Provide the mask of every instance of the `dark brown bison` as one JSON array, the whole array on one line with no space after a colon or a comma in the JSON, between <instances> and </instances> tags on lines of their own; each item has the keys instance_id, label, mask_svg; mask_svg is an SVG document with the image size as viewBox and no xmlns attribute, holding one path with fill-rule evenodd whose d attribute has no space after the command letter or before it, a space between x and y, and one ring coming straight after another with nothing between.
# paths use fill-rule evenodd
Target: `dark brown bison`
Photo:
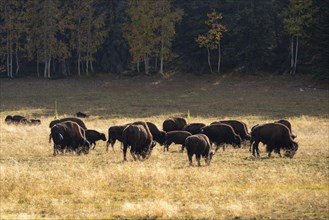
<instances>
[{"instance_id":1,"label":"dark brown bison","mask_svg":"<svg viewBox=\"0 0 329 220\"><path fill-rule=\"evenodd\" d=\"M85 134L84 129L79 126L76 122L68 121L64 122L55 124L51 129L51 132L50 136L52 137L54 144L54 156L58 154L59 150L60 151L64 152L65 149L73 150L79 154L82 152L86 154L89 153L90 144L87 140Z\"/></svg>"},{"instance_id":2,"label":"dark brown bison","mask_svg":"<svg viewBox=\"0 0 329 220\"><path fill-rule=\"evenodd\" d=\"M215 124L203 127L202 129L202 133L206 135L210 140L211 142L215 143L217 147L216 152L220 146L220 145L225 144L230 144L234 147L241 147L241 140L240 136L236 134L231 126L226 124L218 123L220 124ZM225 149L224 145L223 146L223 150L225 150Z\"/></svg>"},{"instance_id":3,"label":"dark brown bison","mask_svg":"<svg viewBox=\"0 0 329 220\"><path fill-rule=\"evenodd\" d=\"M171 117L173 118L166 119L163 123L163 130L166 132L178 130L183 130L184 126L187 124L185 119L181 117Z\"/></svg>"},{"instance_id":4,"label":"dark brown bison","mask_svg":"<svg viewBox=\"0 0 329 220\"><path fill-rule=\"evenodd\" d=\"M247 125L243 122L236 120L221 120L223 121L215 122L211 123L211 125L218 123L221 123L229 125L233 128L234 132L239 135L243 142L245 140L250 140L251 137L249 133L248 132Z\"/></svg>"},{"instance_id":5,"label":"dark brown bison","mask_svg":"<svg viewBox=\"0 0 329 220\"><path fill-rule=\"evenodd\" d=\"M76 115L76 117L83 118L87 118L90 116L86 114L81 112L77 112L75 115Z\"/></svg>"},{"instance_id":6,"label":"dark brown bison","mask_svg":"<svg viewBox=\"0 0 329 220\"><path fill-rule=\"evenodd\" d=\"M67 121L70 121L75 122L84 129L88 129L87 128L85 124L81 119L72 117L67 117L69 118L58 119L51 121L49 125L49 128L52 128L55 124Z\"/></svg>"},{"instance_id":7,"label":"dark brown bison","mask_svg":"<svg viewBox=\"0 0 329 220\"><path fill-rule=\"evenodd\" d=\"M147 159L150 155L152 150L156 143L153 140L152 134L151 133L146 123L139 122L139 124L131 124L126 127L123 132L122 138L123 144L123 154L125 162L126 160L126 153L129 146L132 147L130 151L132 156L136 161L136 156L137 154L138 159L141 155L143 159Z\"/></svg>"},{"instance_id":8,"label":"dark brown bison","mask_svg":"<svg viewBox=\"0 0 329 220\"><path fill-rule=\"evenodd\" d=\"M28 123L30 124L28 125L40 125L41 124L41 120L39 119L30 119Z\"/></svg>"},{"instance_id":9,"label":"dark brown bison","mask_svg":"<svg viewBox=\"0 0 329 220\"><path fill-rule=\"evenodd\" d=\"M181 144L182 146L182 150L181 148L182 153L184 151L185 143L186 138L192 135L190 132L184 131L169 131L171 132L167 132L165 136L164 149L165 152L165 149L169 150L169 146L173 143L177 144Z\"/></svg>"},{"instance_id":10,"label":"dark brown bison","mask_svg":"<svg viewBox=\"0 0 329 220\"><path fill-rule=\"evenodd\" d=\"M293 134L292 133L291 123L287 120L286 119L282 119L274 122L275 123L279 123L284 125L287 126L290 131L291 134L293 139L295 139L297 136Z\"/></svg>"},{"instance_id":11,"label":"dark brown bison","mask_svg":"<svg viewBox=\"0 0 329 220\"><path fill-rule=\"evenodd\" d=\"M13 115L15 116L8 115L7 117L6 115L5 122L8 124L28 124L28 119L23 116L17 115Z\"/></svg>"},{"instance_id":12,"label":"dark brown bison","mask_svg":"<svg viewBox=\"0 0 329 220\"><path fill-rule=\"evenodd\" d=\"M114 152L114 145L116 141L117 140L121 142L122 142L122 138L123 130L129 125L127 124L125 125L111 126L108 130L108 138L106 146L106 151L108 151L108 148L110 144Z\"/></svg>"},{"instance_id":13,"label":"dark brown bison","mask_svg":"<svg viewBox=\"0 0 329 220\"><path fill-rule=\"evenodd\" d=\"M92 149L95 149L96 143L96 141L101 140L106 141L106 137L104 133L101 133L95 130L87 129L85 131L86 139L90 142L91 146L90 147L94 146L93 147Z\"/></svg>"},{"instance_id":14,"label":"dark brown bison","mask_svg":"<svg viewBox=\"0 0 329 220\"><path fill-rule=\"evenodd\" d=\"M207 165L209 165L212 158L213 154L211 151L211 145L209 140L207 136L203 134L195 134L197 135L193 135L186 138L185 143L186 148L189 161L189 164L192 165L192 158L194 154L195 154L197 162L198 162L198 166L200 166L200 160L201 156L205 158L205 161Z\"/></svg>"},{"instance_id":15,"label":"dark brown bison","mask_svg":"<svg viewBox=\"0 0 329 220\"><path fill-rule=\"evenodd\" d=\"M259 125L253 128L251 132L252 153L254 157L256 153L259 158L259 149L258 144L261 142L266 145L266 150L268 153L269 158L273 150L281 156L280 150L282 149L286 151L285 155L292 158L298 149L298 144L292 139L290 131L288 127L282 124L278 123L269 123L265 124Z\"/></svg>"},{"instance_id":16,"label":"dark brown bison","mask_svg":"<svg viewBox=\"0 0 329 220\"><path fill-rule=\"evenodd\" d=\"M190 132L192 135L196 134L200 134L201 132L201 128L205 126L207 126L203 123L190 123L192 124L188 124L184 126L183 130L186 131Z\"/></svg>"},{"instance_id":17,"label":"dark brown bison","mask_svg":"<svg viewBox=\"0 0 329 220\"><path fill-rule=\"evenodd\" d=\"M157 126L154 124L150 122L146 122L153 137L153 140L157 142L161 145L163 145L165 140L165 136L166 132L159 130Z\"/></svg>"}]
</instances>

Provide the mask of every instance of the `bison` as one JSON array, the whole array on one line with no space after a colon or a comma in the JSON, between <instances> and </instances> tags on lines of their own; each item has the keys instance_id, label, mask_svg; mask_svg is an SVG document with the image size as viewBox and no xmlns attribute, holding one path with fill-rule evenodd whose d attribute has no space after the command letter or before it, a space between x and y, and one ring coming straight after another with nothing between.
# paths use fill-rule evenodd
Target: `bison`
<instances>
[{"instance_id":1,"label":"bison","mask_svg":"<svg viewBox=\"0 0 329 220\"><path fill-rule=\"evenodd\" d=\"M239 135L242 141L246 140L250 140L251 137L249 133L248 132L247 125L243 122L236 120L221 120L223 121L215 122L211 123L211 125L219 123L230 125L233 129L235 133Z\"/></svg>"},{"instance_id":2,"label":"bison","mask_svg":"<svg viewBox=\"0 0 329 220\"><path fill-rule=\"evenodd\" d=\"M28 122L27 118L26 118L23 116L17 115L13 115L15 116L8 115L7 117L6 115L5 122L8 124L27 124Z\"/></svg>"},{"instance_id":3,"label":"bison","mask_svg":"<svg viewBox=\"0 0 329 220\"><path fill-rule=\"evenodd\" d=\"M186 131L190 132L192 135L196 134L200 134L201 132L201 128L205 126L207 126L203 123L190 123L192 124L188 124L184 126L183 130Z\"/></svg>"},{"instance_id":4,"label":"bison","mask_svg":"<svg viewBox=\"0 0 329 220\"><path fill-rule=\"evenodd\" d=\"M92 149L95 149L96 143L96 141L101 140L106 141L106 137L104 133L101 133L95 130L94 130L89 129L85 130L86 139L90 142L91 146L90 147L94 146L93 147Z\"/></svg>"},{"instance_id":5,"label":"bison","mask_svg":"<svg viewBox=\"0 0 329 220\"><path fill-rule=\"evenodd\" d=\"M284 125L287 126L290 131L291 134L293 139L295 139L297 136L293 134L292 133L291 124L288 120L284 119L280 119L282 120L275 121L274 123L279 123Z\"/></svg>"},{"instance_id":6,"label":"bison","mask_svg":"<svg viewBox=\"0 0 329 220\"><path fill-rule=\"evenodd\" d=\"M186 148L189 161L189 164L192 165L192 158L194 154L195 154L197 162L198 162L198 166L200 166L200 160L201 156L205 158L205 161L207 165L209 165L213 155L213 152L211 152L211 145L209 139L206 135L202 134L195 134L197 135L192 135L186 138L185 143Z\"/></svg>"},{"instance_id":7,"label":"bison","mask_svg":"<svg viewBox=\"0 0 329 220\"><path fill-rule=\"evenodd\" d=\"M290 131L288 127L282 124L278 123L269 123L265 124L259 125L253 128L251 132L252 153L254 157L256 152L259 158L259 141L266 145L266 150L268 153L268 157L270 157L273 150L281 156L280 150L282 149L286 151L285 155L291 158L293 157L298 149L298 143L294 141L291 135Z\"/></svg>"},{"instance_id":8,"label":"bison","mask_svg":"<svg viewBox=\"0 0 329 220\"><path fill-rule=\"evenodd\" d=\"M144 159L149 157L153 148L155 145L152 135L146 123L144 122L139 122L139 124L131 124L126 127L123 131L122 139L123 143L123 155L125 162L126 160L126 154L128 146L132 146L130 151L132 156L136 161L136 154L139 158L140 155Z\"/></svg>"},{"instance_id":9,"label":"bison","mask_svg":"<svg viewBox=\"0 0 329 220\"><path fill-rule=\"evenodd\" d=\"M165 134L166 134L165 132L158 129L156 125L150 122L146 122L149 129L153 137L154 141L158 142L161 145L163 145L165 140Z\"/></svg>"},{"instance_id":10,"label":"bison","mask_svg":"<svg viewBox=\"0 0 329 220\"><path fill-rule=\"evenodd\" d=\"M166 132L178 130L183 130L184 126L187 124L185 119L181 117L171 117L173 118L166 119L163 123L163 130Z\"/></svg>"},{"instance_id":11,"label":"bison","mask_svg":"<svg viewBox=\"0 0 329 220\"><path fill-rule=\"evenodd\" d=\"M203 127L202 129L202 133L206 135L209 138L211 142L215 143L217 147L216 150L217 151L221 144L230 144L234 147L241 147L241 140L240 136L236 134L231 126L226 124L218 123L220 124L215 124ZM225 150L225 148L223 145L223 150Z\"/></svg>"},{"instance_id":12,"label":"bison","mask_svg":"<svg viewBox=\"0 0 329 220\"><path fill-rule=\"evenodd\" d=\"M81 119L72 117L68 117L68 118L59 119L51 121L49 125L49 128L52 128L55 124L67 121L70 121L75 122L84 129L88 129L87 128L85 124Z\"/></svg>"},{"instance_id":13,"label":"bison","mask_svg":"<svg viewBox=\"0 0 329 220\"><path fill-rule=\"evenodd\" d=\"M30 119L29 122L30 125L40 125L41 124L41 120L39 119Z\"/></svg>"},{"instance_id":14,"label":"bison","mask_svg":"<svg viewBox=\"0 0 329 220\"><path fill-rule=\"evenodd\" d=\"M165 136L164 147L164 152L166 148L168 152L169 149L169 146L173 143L177 144L181 144L182 146L182 152L184 151L185 143L186 138L192 135L190 132L184 131L169 131L171 132L167 132Z\"/></svg>"},{"instance_id":15,"label":"bison","mask_svg":"<svg viewBox=\"0 0 329 220\"><path fill-rule=\"evenodd\" d=\"M122 137L123 131L128 125L127 123L126 125L112 126L108 129L108 138L106 146L106 151L108 151L108 148L110 144L114 152L114 145L116 141L117 140L121 142L122 142Z\"/></svg>"},{"instance_id":16,"label":"bison","mask_svg":"<svg viewBox=\"0 0 329 220\"><path fill-rule=\"evenodd\" d=\"M81 112L77 112L75 115L76 115L76 117L83 118L87 118L90 116L86 114Z\"/></svg>"},{"instance_id":17,"label":"bison","mask_svg":"<svg viewBox=\"0 0 329 220\"><path fill-rule=\"evenodd\" d=\"M88 155L89 152L90 144L88 140L86 138L84 129L79 126L76 122L69 121L65 121L67 122L58 123L54 125L51 129L51 133L50 136L52 137L54 144L54 156L57 154L59 150L63 152L66 148L71 149L75 151L80 155L81 151Z\"/></svg>"}]
</instances>

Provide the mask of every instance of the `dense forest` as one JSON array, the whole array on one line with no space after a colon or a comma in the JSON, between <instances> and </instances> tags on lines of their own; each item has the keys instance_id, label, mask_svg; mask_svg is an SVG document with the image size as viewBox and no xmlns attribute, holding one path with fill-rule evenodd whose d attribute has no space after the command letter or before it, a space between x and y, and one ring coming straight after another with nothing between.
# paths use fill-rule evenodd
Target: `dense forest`
<instances>
[{"instance_id":1,"label":"dense forest","mask_svg":"<svg viewBox=\"0 0 329 220\"><path fill-rule=\"evenodd\" d=\"M12 0L8 1L0 0L0 71L2 76L13 78L25 76L33 76L49 78L92 75L96 73L132 75L141 74L161 74L165 76L169 71L180 71L189 74L203 74L212 73L217 74L230 71L252 74L258 72L268 72L274 74L312 74L319 79L329 79L329 45L329 1L317 0L160 0Z\"/></svg>"}]
</instances>

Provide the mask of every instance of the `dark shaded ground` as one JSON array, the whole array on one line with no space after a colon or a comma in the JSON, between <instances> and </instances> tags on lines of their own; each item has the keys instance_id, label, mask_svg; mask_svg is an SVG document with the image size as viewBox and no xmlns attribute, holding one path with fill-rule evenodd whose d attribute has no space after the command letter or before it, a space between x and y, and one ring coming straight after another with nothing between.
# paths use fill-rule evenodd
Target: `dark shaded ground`
<instances>
[{"instance_id":1,"label":"dark shaded ground","mask_svg":"<svg viewBox=\"0 0 329 220\"><path fill-rule=\"evenodd\" d=\"M12 80L8 79L0 79L1 87L1 112L8 112L12 114L19 110L42 109L36 116L48 116L54 114L54 103L57 99L58 113L71 115L79 111L86 112L94 116L107 117L147 117L159 115L186 114L188 110L195 116L223 116L227 117L256 115L268 118L276 118L305 115L312 116L328 117L329 101L329 91L326 86L314 81L309 76L300 76L296 77L263 75L259 76L228 75L218 76L214 75L200 76L176 75L166 79L156 76L140 76L129 78L115 78L111 76L98 76L91 78L72 78L53 80L26 78Z\"/></svg>"}]
</instances>

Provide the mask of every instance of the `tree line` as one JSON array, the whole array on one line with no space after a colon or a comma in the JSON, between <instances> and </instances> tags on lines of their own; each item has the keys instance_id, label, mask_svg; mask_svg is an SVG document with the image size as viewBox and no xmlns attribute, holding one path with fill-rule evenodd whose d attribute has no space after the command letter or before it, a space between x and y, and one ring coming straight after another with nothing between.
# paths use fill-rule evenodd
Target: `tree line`
<instances>
[{"instance_id":1,"label":"tree line","mask_svg":"<svg viewBox=\"0 0 329 220\"><path fill-rule=\"evenodd\" d=\"M329 2L318 0L191 0L68 0L11 0L9 1L0 1L0 72L10 78L27 75L49 78L74 75L90 75L96 72L109 72L115 74L138 74L142 71L146 74L161 74L165 76L169 70L203 74L211 72L236 71L248 74L263 71L279 74L291 74L310 73L322 78L329 78L328 68L329 38Z\"/></svg>"}]
</instances>

